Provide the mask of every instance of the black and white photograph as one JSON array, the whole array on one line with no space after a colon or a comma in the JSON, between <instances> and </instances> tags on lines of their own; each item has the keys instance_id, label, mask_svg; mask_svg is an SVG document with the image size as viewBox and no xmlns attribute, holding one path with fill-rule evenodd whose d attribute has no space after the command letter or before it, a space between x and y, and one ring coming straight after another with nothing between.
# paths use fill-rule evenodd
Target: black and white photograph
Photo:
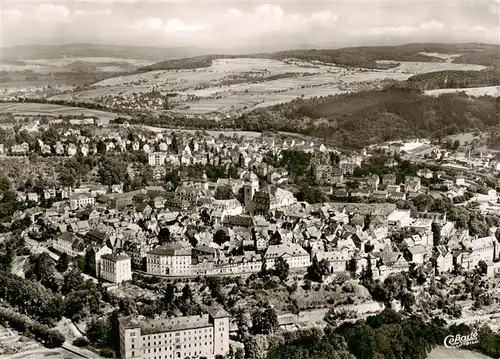
<instances>
[{"instance_id":1,"label":"black and white photograph","mask_svg":"<svg viewBox=\"0 0 500 359\"><path fill-rule=\"evenodd\" d=\"M239 0L0 0L0 359L500 359L500 0Z\"/></svg>"}]
</instances>

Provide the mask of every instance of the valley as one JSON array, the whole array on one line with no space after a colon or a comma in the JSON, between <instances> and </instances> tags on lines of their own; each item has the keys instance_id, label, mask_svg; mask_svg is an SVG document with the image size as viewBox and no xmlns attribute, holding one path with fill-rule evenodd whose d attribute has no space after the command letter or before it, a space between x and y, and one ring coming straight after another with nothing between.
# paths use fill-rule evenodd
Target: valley
<instances>
[{"instance_id":1,"label":"valley","mask_svg":"<svg viewBox=\"0 0 500 359\"><path fill-rule=\"evenodd\" d=\"M99 103L111 108L166 110L164 102L168 100L168 110L187 115L204 115L216 113L227 115L236 115L258 108L270 106L291 101L297 98L307 98L378 89L384 86L391 81L403 81L415 75L438 71L457 70L478 71L486 68L480 65L443 62L408 62L392 63L394 67L382 69L347 68L322 63L301 61L292 59L282 61L270 59L241 58L214 60L211 66L207 68L184 70L156 71L130 74L108 78L86 86L76 91L72 90L49 96L49 101L70 101L90 103Z\"/></svg>"}]
</instances>

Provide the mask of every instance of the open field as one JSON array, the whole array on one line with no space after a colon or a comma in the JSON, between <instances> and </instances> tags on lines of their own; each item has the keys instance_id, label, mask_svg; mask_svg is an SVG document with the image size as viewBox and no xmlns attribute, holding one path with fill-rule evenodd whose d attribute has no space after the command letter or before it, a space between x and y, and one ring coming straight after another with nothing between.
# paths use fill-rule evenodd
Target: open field
<instances>
[{"instance_id":1,"label":"open field","mask_svg":"<svg viewBox=\"0 0 500 359\"><path fill-rule=\"evenodd\" d=\"M426 56L439 58L448 61L446 62L450 62L457 58L461 56L461 54L447 54L432 52L422 52L419 54Z\"/></svg>"},{"instance_id":2,"label":"open field","mask_svg":"<svg viewBox=\"0 0 500 359\"><path fill-rule=\"evenodd\" d=\"M399 72L417 74L433 72L442 71L458 70L463 71L479 71L485 69L486 67L481 65L469 64L454 63L442 62L408 62L386 61L376 61L379 63L400 63L400 66L384 71L393 72Z\"/></svg>"},{"instance_id":3,"label":"open field","mask_svg":"<svg viewBox=\"0 0 500 359\"><path fill-rule=\"evenodd\" d=\"M295 60L280 60L251 58L215 59L210 67L190 70L154 71L114 77L93 84L85 90L53 96L52 100L70 100L100 102L116 97L125 102L136 93L146 93L154 90L164 94L176 92L178 96L173 99L174 111L189 114L205 114L214 112L225 113L238 113L260 107L264 107L290 101L299 97L324 96L376 88L388 80L396 80L403 81L416 74L447 70L482 70L484 66L443 62L400 62L399 66L386 70L377 69L373 70L332 66Z\"/></svg>"},{"instance_id":4,"label":"open field","mask_svg":"<svg viewBox=\"0 0 500 359\"><path fill-rule=\"evenodd\" d=\"M465 92L467 95L475 97L485 96L500 97L500 86L487 86L485 87L463 88L457 88L441 89L431 90L425 91L425 94L432 96L438 96L442 94L450 93Z\"/></svg>"},{"instance_id":5,"label":"open field","mask_svg":"<svg viewBox=\"0 0 500 359\"><path fill-rule=\"evenodd\" d=\"M103 119L113 119L119 116L113 113L96 110L74 107L64 106L49 104L27 103L0 103L0 114L11 113L17 116L30 116L43 115L57 117L60 115L65 116L77 116L81 115L89 117L95 117Z\"/></svg>"}]
</instances>

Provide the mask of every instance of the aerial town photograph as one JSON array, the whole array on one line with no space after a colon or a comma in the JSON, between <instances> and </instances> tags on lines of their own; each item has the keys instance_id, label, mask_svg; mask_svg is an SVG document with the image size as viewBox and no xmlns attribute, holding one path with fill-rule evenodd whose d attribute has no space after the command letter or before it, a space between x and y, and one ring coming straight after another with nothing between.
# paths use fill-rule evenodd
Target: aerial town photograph
<instances>
[{"instance_id":1,"label":"aerial town photograph","mask_svg":"<svg viewBox=\"0 0 500 359\"><path fill-rule=\"evenodd\" d=\"M0 359L500 359L500 0L362 0L358 1L160 0L0 0Z\"/></svg>"}]
</instances>

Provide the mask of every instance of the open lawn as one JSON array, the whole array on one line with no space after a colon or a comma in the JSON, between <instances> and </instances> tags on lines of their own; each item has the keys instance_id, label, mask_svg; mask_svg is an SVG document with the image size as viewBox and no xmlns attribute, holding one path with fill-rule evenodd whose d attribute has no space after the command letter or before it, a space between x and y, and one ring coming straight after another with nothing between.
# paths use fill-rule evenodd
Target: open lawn
<instances>
[{"instance_id":1,"label":"open lawn","mask_svg":"<svg viewBox=\"0 0 500 359\"><path fill-rule=\"evenodd\" d=\"M16 116L30 116L43 115L55 117L61 116L78 116L82 115L88 117L95 117L103 119L113 119L119 116L113 113L96 110L74 107L64 106L49 104L27 103L0 103L0 114L11 113Z\"/></svg>"}]
</instances>

